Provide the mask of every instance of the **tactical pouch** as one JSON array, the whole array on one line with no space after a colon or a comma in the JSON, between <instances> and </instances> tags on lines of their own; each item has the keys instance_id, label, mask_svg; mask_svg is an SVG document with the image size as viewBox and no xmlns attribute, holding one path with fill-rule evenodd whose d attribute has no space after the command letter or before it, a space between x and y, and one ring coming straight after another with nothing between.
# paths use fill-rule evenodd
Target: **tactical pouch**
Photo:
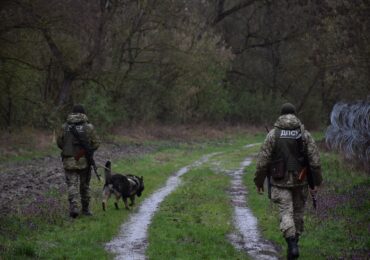
<instances>
[{"instance_id":1,"label":"tactical pouch","mask_svg":"<svg viewBox=\"0 0 370 260\"><path fill-rule=\"evenodd\" d=\"M275 180L280 180L284 178L286 169L284 160L283 159L279 159L279 160L272 161L270 165L269 173L271 177Z\"/></svg>"}]
</instances>

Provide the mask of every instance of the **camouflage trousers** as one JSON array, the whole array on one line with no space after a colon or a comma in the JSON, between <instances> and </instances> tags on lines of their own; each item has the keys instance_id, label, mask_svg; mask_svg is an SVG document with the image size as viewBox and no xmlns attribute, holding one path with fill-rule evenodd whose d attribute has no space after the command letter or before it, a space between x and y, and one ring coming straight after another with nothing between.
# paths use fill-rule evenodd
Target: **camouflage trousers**
<instances>
[{"instance_id":1,"label":"camouflage trousers","mask_svg":"<svg viewBox=\"0 0 370 260\"><path fill-rule=\"evenodd\" d=\"M90 199L90 185L89 187L91 177L91 173L90 169L76 170L69 170L65 169L65 174L68 191L68 197L70 209L71 212L78 212L78 202L80 198L81 200L82 210L84 211L88 210Z\"/></svg>"},{"instance_id":2,"label":"camouflage trousers","mask_svg":"<svg viewBox=\"0 0 370 260\"><path fill-rule=\"evenodd\" d=\"M303 186L291 188L283 188L275 186L272 186L271 193L271 198L273 202L277 204L279 209L280 223L280 229L283 234L285 238L291 237L302 233L304 229L304 214L305 204L307 199L308 193L308 186Z\"/></svg>"}]
</instances>

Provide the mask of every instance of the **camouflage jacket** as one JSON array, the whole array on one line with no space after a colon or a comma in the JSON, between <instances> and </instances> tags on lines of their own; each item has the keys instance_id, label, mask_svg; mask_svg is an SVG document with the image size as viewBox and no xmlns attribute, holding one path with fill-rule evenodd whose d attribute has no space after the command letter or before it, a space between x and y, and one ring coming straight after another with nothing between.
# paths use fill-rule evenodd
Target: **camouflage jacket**
<instances>
[{"instance_id":1,"label":"camouflage jacket","mask_svg":"<svg viewBox=\"0 0 370 260\"><path fill-rule=\"evenodd\" d=\"M299 119L294 114L287 114L279 117L275 123L273 128L268 134L262 146L258 155L256 170L254 181L257 187L262 187L265 179L269 172L269 167L272 160L272 154L276 141L275 132L278 129L295 129L299 128L303 129L304 141L303 145L306 145L307 156L311 171L315 177L315 185L319 186L322 181L320 157L318 149L310 133L306 130L305 130ZM284 179L278 181L271 178L271 184L276 186L285 187L291 187L307 185L307 180L299 181L297 172L285 172L285 176Z\"/></svg>"},{"instance_id":2,"label":"camouflage jacket","mask_svg":"<svg viewBox=\"0 0 370 260\"><path fill-rule=\"evenodd\" d=\"M68 125L73 124L78 124L83 125L86 132L87 139L89 140L90 146L93 150L99 149L100 141L92 124L89 123L86 115L79 113L72 113L68 115L68 116L66 121L59 130L57 134L57 144L59 148L63 150L65 143L65 135L66 131L65 130ZM63 156L63 165L65 169L70 170L79 170L85 169L89 166L86 159L83 155L77 162L73 156Z\"/></svg>"}]
</instances>

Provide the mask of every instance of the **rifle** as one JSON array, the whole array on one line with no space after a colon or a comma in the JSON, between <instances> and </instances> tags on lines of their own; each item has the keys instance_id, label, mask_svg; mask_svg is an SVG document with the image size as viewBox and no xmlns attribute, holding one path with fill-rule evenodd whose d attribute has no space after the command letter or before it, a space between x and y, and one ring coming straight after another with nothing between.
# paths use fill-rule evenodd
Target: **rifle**
<instances>
[{"instance_id":1,"label":"rifle","mask_svg":"<svg viewBox=\"0 0 370 260\"><path fill-rule=\"evenodd\" d=\"M307 178L308 185L310 189L310 194L311 196L314 209L316 210L317 206L317 200L315 188L315 184L314 175L311 171L311 168L309 162L307 150L307 146L305 145L304 144L304 129L305 128L301 127L301 134L302 136L299 142L299 146L302 154L303 154L304 167L299 174L298 179L299 181L303 181L306 176Z\"/></svg>"},{"instance_id":2,"label":"rifle","mask_svg":"<svg viewBox=\"0 0 370 260\"><path fill-rule=\"evenodd\" d=\"M298 179L299 181L303 181L306 176L307 176L307 179L308 185L310 189L310 194L311 196L314 209L318 208L317 207L317 200L315 188L314 181L314 177L312 173L310 171L308 161L307 162L305 158L306 164L306 165L301 171L299 174Z\"/></svg>"},{"instance_id":3,"label":"rifle","mask_svg":"<svg viewBox=\"0 0 370 260\"><path fill-rule=\"evenodd\" d=\"M268 198L271 199L271 177L270 172L268 175L267 173L267 177L268 193ZM265 128L267 132L268 134L269 132L269 130L267 126L265 126Z\"/></svg>"},{"instance_id":4,"label":"rifle","mask_svg":"<svg viewBox=\"0 0 370 260\"><path fill-rule=\"evenodd\" d=\"M91 167L92 167L96 176L99 181L101 181L100 176L97 171L97 167L95 161L93 157L94 153L93 149L91 149L90 145L87 139L82 137L81 137L76 128L74 124L73 126L72 124L71 131L73 135L78 141L82 148L78 152L74 157L77 162L82 156L85 156L86 157L89 168L91 171Z\"/></svg>"}]
</instances>

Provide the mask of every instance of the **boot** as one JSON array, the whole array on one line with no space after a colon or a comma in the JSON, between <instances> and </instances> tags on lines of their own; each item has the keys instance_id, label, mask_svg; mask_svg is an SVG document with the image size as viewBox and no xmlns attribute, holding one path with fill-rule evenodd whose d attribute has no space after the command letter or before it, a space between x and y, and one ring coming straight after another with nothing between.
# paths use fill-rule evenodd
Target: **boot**
<instances>
[{"instance_id":1,"label":"boot","mask_svg":"<svg viewBox=\"0 0 370 260\"><path fill-rule=\"evenodd\" d=\"M69 216L72 218L77 218L79 214L79 212L77 208L73 207L70 208Z\"/></svg>"},{"instance_id":2,"label":"boot","mask_svg":"<svg viewBox=\"0 0 370 260\"><path fill-rule=\"evenodd\" d=\"M296 237L295 236L293 237L294 236L286 238L286 239L288 246L287 258L288 260L295 259L299 257L299 250Z\"/></svg>"},{"instance_id":3,"label":"boot","mask_svg":"<svg viewBox=\"0 0 370 260\"><path fill-rule=\"evenodd\" d=\"M69 216L72 218L77 218L79 214L79 210L77 205L75 201L71 199L69 199Z\"/></svg>"},{"instance_id":4,"label":"boot","mask_svg":"<svg viewBox=\"0 0 370 260\"><path fill-rule=\"evenodd\" d=\"M69 214L70 217L73 218L77 218L79 214L77 213L79 212L75 212L71 211Z\"/></svg>"},{"instance_id":5,"label":"boot","mask_svg":"<svg viewBox=\"0 0 370 260\"><path fill-rule=\"evenodd\" d=\"M83 202L82 205L82 214L86 216L93 216L93 215L89 208L89 203Z\"/></svg>"}]
</instances>

